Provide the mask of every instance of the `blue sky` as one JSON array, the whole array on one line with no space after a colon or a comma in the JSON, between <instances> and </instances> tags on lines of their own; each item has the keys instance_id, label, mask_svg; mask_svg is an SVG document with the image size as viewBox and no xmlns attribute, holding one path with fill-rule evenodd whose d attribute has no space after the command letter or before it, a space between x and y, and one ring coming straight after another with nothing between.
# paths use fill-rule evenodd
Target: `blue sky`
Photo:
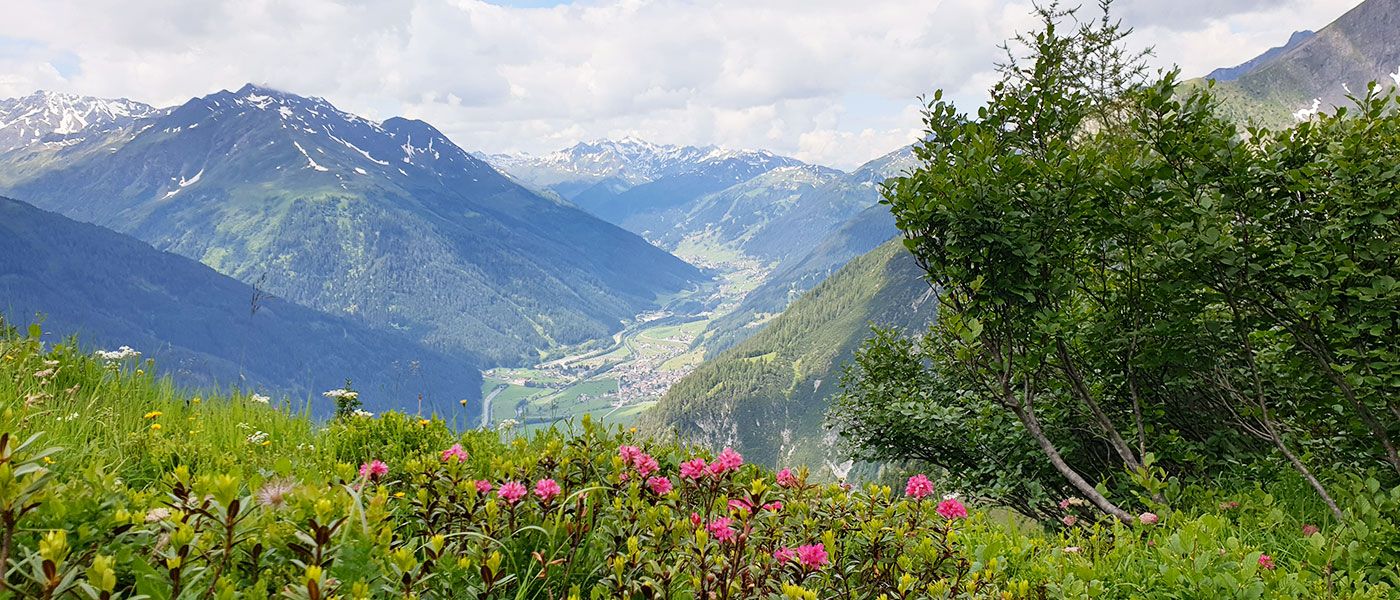
<instances>
[{"instance_id":1,"label":"blue sky","mask_svg":"<svg viewBox=\"0 0 1400 600\"><path fill-rule=\"evenodd\" d=\"M584 140L629 135L657 142L762 148L847 170L915 139L920 124L916 97L940 88L968 109L983 101L1001 40L1033 25L1028 0L525 0L242 0L93 2L85 0L6 0L6 18L0 21L0 98L48 89L107 97L125 97L163 106L251 82L326 98L342 108L377 120L400 115L428 120L469 150L544 153ZM1322 27L1358 0L1119 0L1118 15L1139 31L1135 43L1155 47L1158 66L1180 64L1188 77L1238 63L1285 41L1294 30Z\"/></svg>"}]
</instances>

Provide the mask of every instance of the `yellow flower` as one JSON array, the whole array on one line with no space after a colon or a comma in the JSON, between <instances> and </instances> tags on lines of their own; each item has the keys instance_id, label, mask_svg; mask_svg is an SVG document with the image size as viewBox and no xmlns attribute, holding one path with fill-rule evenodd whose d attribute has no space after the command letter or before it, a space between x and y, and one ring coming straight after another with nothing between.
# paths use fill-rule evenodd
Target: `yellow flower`
<instances>
[{"instance_id":1,"label":"yellow flower","mask_svg":"<svg viewBox=\"0 0 1400 600\"><path fill-rule=\"evenodd\" d=\"M396 492L394 495L395 498L401 498L405 497L405 493L401 491L400 492Z\"/></svg>"},{"instance_id":2,"label":"yellow flower","mask_svg":"<svg viewBox=\"0 0 1400 600\"><path fill-rule=\"evenodd\" d=\"M420 419L417 423L421 426L426 426L432 423L431 422L431 421L427 419Z\"/></svg>"},{"instance_id":3,"label":"yellow flower","mask_svg":"<svg viewBox=\"0 0 1400 600\"><path fill-rule=\"evenodd\" d=\"M43 460L45 464L54 464L54 460L50 457L46 456L43 459Z\"/></svg>"},{"instance_id":4,"label":"yellow flower","mask_svg":"<svg viewBox=\"0 0 1400 600\"><path fill-rule=\"evenodd\" d=\"M164 414L160 411L152 411L145 414L143 418L150 419L154 419L159 417Z\"/></svg>"},{"instance_id":5,"label":"yellow flower","mask_svg":"<svg viewBox=\"0 0 1400 600\"><path fill-rule=\"evenodd\" d=\"M163 427L158 423L153 423L150 427L151 430L156 431L160 430Z\"/></svg>"},{"instance_id":6,"label":"yellow flower","mask_svg":"<svg viewBox=\"0 0 1400 600\"><path fill-rule=\"evenodd\" d=\"M273 443L272 442L271 440L267 440L263 442L262 442L261 446L269 446Z\"/></svg>"}]
</instances>

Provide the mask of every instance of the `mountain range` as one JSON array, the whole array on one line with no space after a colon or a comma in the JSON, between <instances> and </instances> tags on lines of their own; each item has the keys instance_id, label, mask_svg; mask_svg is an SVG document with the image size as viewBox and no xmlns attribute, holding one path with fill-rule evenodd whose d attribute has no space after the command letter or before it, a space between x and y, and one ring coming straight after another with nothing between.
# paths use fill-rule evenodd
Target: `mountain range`
<instances>
[{"instance_id":1,"label":"mountain range","mask_svg":"<svg viewBox=\"0 0 1400 600\"><path fill-rule=\"evenodd\" d=\"M282 298L410 337L485 364L530 363L546 348L610 336L628 319L655 306L656 299L704 280L699 270L626 231L564 203L535 194L466 152L426 122L395 117L379 123L340 111L323 99L303 97L250 84L236 91L221 91L160 111L131 102L74 98L45 92L7 103L0 139L26 140L26 144L0 154L0 192L82 221L102 225L195 260L245 282L257 282Z\"/></svg>"},{"instance_id":2,"label":"mountain range","mask_svg":"<svg viewBox=\"0 0 1400 600\"><path fill-rule=\"evenodd\" d=\"M1313 110L1349 105L1348 93L1363 94L1369 82L1375 81L1383 85L1400 85L1400 44L1394 43L1400 31L1400 0L1366 0L1314 34L1296 33L1287 43L1235 68L1215 71L1206 78L1217 80L1216 87L1227 111L1235 118L1277 128L1290 126Z\"/></svg>"},{"instance_id":3,"label":"mountain range","mask_svg":"<svg viewBox=\"0 0 1400 600\"><path fill-rule=\"evenodd\" d=\"M341 387L350 376L369 410L416 409L448 416L479 411L481 379L475 365L423 346L399 334L375 330L348 318L332 316L277 298L184 257L155 249L147 244L105 228L78 222L13 199L0 198L0 320L22 327L32 322L41 323L51 344L75 333L88 351L125 345L140 351L185 386L234 387L275 397L288 397L296 408L310 397L315 414L326 415L333 406L317 396L321 391Z\"/></svg>"}]
</instances>

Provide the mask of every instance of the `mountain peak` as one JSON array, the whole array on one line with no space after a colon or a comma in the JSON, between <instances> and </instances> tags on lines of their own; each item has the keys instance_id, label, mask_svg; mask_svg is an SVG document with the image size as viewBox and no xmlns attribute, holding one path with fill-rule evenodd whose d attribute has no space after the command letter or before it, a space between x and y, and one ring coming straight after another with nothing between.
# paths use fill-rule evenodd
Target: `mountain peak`
<instances>
[{"instance_id":1,"label":"mountain peak","mask_svg":"<svg viewBox=\"0 0 1400 600\"><path fill-rule=\"evenodd\" d=\"M107 99L55 91L38 90L28 96L0 101L0 151L5 151L56 138L70 138L76 134L94 128L101 129L128 124L134 120L157 114L158 110L148 105L123 98Z\"/></svg>"}]
</instances>

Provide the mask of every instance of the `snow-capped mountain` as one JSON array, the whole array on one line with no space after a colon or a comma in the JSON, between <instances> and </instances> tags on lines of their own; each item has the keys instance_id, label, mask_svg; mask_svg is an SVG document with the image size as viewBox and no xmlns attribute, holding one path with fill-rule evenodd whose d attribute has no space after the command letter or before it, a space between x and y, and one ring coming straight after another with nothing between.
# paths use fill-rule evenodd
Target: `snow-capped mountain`
<instances>
[{"instance_id":1,"label":"snow-capped mountain","mask_svg":"<svg viewBox=\"0 0 1400 600\"><path fill-rule=\"evenodd\" d=\"M159 111L149 105L125 99L105 99L54 92L40 91L25 97L0 101L0 153L39 143L71 143L89 133L104 133L114 129L128 126L137 120L155 115Z\"/></svg>"},{"instance_id":2,"label":"snow-capped mountain","mask_svg":"<svg viewBox=\"0 0 1400 600\"><path fill-rule=\"evenodd\" d=\"M638 237L568 205L536 195L468 153L426 122L395 117L380 123L338 110L325 101L248 84L237 91L220 91L134 121L127 136L105 142L98 150L79 145L36 152L34 146L0 153L0 192L76 219L110 227L166 250L187 256L285 298L332 313L349 314L372 325L403 332L441 348L469 353L488 364L528 360L555 343L572 344L611 335L623 320L654 307L655 298L681 289L702 278L697 270Z\"/></svg>"}]
</instances>

